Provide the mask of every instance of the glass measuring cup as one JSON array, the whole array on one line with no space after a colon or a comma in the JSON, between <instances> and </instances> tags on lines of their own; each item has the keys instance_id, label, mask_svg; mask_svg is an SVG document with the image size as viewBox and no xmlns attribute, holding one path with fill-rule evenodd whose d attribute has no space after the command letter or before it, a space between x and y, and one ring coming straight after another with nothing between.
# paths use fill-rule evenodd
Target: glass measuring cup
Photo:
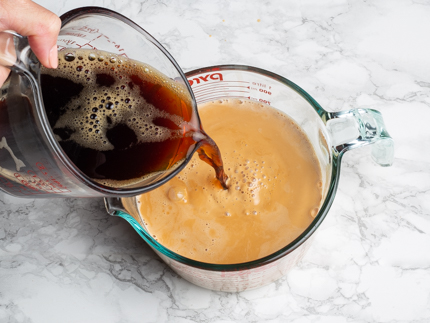
<instances>
[{"instance_id":1,"label":"glass measuring cup","mask_svg":"<svg viewBox=\"0 0 430 323\"><path fill-rule=\"evenodd\" d=\"M287 273L303 256L310 245L312 236L326 216L334 199L339 180L341 160L344 153L351 149L372 144L372 157L380 166L390 166L393 160L393 142L386 130L381 114L372 109L356 109L339 112L327 112L305 91L289 80L273 73L253 67L234 65L225 65L198 69L185 74L194 92L198 104L224 98L245 98L266 103L288 115L298 123L307 135L315 151L321 171L323 183L321 204L317 215L309 227L293 241L276 252L266 257L251 262L224 265L199 262L176 254L159 243L147 232L143 221L139 214L139 209L136 198L109 198L105 200L108 213L121 217L128 221L138 233L171 268L186 280L205 288L221 291L240 291L257 288L274 281Z\"/></svg>"},{"instance_id":2,"label":"glass measuring cup","mask_svg":"<svg viewBox=\"0 0 430 323\"><path fill-rule=\"evenodd\" d=\"M10 31L0 32L0 64L10 68L11 72L8 79L2 87L0 93L0 191L16 196L37 198L58 197L134 196L143 193L167 181L181 170L187 162L186 158L151 177L130 186L118 188L107 187L92 180L72 163L57 141L49 124L42 97L40 78L40 64L30 49L27 38ZM58 37L57 46L60 51L70 51L74 49L91 49L100 50L143 62L151 67L150 71L158 70L183 90L183 101L187 101L188 113L191 119L198 120L195 101L189 85L182 71L173 58L151 35L127 18L111 10L95 7L85 7L72 10L61 16L62 26ZM174 156L175 152L169 152Z\"/></svg>"}]
</instances>

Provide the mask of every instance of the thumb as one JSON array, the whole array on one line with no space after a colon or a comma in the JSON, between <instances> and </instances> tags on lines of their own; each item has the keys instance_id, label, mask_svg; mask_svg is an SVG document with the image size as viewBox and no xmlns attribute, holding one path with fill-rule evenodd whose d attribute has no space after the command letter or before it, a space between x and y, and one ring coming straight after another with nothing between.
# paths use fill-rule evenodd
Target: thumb
<instances>
[{"instance_id":1,"label":"thumb","mask_svg":"<svg viewBox=\"0 0 430 323\"><path fill-rule=\"evenodd\" d=\"M39 5L29 0L0 0L0 30L13 30L22 35L28 37L30 46L42 65L49 68L56 68L58 64L57 47L56 42L61 25L61 20L55 14Z\"/></svg>"}]
</instances>

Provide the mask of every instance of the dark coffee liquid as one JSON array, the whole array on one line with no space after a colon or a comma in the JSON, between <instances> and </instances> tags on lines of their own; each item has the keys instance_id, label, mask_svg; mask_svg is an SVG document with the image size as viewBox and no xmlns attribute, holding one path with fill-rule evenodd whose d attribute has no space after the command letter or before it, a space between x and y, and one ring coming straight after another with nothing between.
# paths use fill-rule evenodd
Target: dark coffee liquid
<instances>
[{"instance_id":1,"label":"dark coffee liquid","mask_svg":"<svg viewBox=\"0 0 430 323\"><path fill-rule=\"evenodd\" d=\"M144 181L150 182L156 175L157 179L165 171L175 167L188 157L195 148L199 147L199 155L213 167L222 186L226 188L226 180L218 147L204 132L199 123L198 117L192 107L192 101L185 87L171 80L151 67L141 63L105 52L88 50L59 51L59 65L56 70L42 69L41 78L43 100L50 125L59 143L67 155L78 168L93 180L106 186L117 188L140 185Z\"/></svg>"}]
</instances>

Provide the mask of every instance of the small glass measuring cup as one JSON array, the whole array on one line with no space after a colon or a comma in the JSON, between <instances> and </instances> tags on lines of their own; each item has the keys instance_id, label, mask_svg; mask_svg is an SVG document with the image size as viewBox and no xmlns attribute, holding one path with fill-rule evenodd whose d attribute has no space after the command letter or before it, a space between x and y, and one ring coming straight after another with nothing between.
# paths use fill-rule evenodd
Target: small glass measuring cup
<instances>
[{"instance_id":1,"label":"small glass measuring cup","mask_svg":"<svg viewBox=\"0 0 430 323\"><path fill-rule=\"evenodd\" d=\"M344 153L351 149L372 144L372 157L380 166L390 166L393 160L393 142L386 130L381 114L372 109L356 109L339 112L327 112L305 91L289 80L273 73L253 67L234 65L223 65L204 68L185 73L194 92L198 104L223 98L245 98L265 103L285 113L295 120L307 134L317 156L323 179L323 193L319 212L309 227L295 240L269 256L250 262L226 265L205 263L186 258L169 250L157 242L146 229L140 216L136 198L109 198L105 200L108 213L121 217L128 221L138 233L173 270L188 281L205 288L221 291L240 291L257 288L274 281L287 273L303 256L310 245L312 236L327 214L334 199L339 180L341 160Z\"/></svg>"},{"instance_id":2,"label":"small glass measuring cup","mask_svg":"<svg viewBox=\"0 0 430 323\"><path fill-rule=\"evenodd\" d=\"M119 188L110 188L97 183L88 177L72 163L55 139L44 109L40 85L40 63L30 49L27 39L13 32L0 32L0 64L11 69L10 76L0 90L0 191L19 197L44 198L61 197L133 196L138 195L156 187L167 181L180 171L187 163L187 159L162 172L158 176L129 187ZM192 110L187 113L198 119L194 97L185 76L173 58L151 35L127 18L111 10L95 7L85 7L72 10L61 16L62 25L57 44L58 50L83 49L96 49L126 57L145 63L162 73L184 89L183 93Z\"/></svg>"}]
</instances>

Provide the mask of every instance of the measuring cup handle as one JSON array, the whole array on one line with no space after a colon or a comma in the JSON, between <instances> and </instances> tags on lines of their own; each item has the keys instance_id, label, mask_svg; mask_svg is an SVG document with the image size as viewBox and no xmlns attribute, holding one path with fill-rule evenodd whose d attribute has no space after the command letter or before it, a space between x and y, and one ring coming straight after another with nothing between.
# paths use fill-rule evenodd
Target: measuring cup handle
<instances>
[{"instance_id":1,"label":"measuring cup handle","mask_svg":"<svg viewBox=\"0 0 430 323\"><path fill-rule=\"evenodd\" d=\"M327 129L331 136L332 141L332 145L336 152L341 155L351 149L367 145L372 143L372 157L376 163L382 166L391 166L394 158L394 143L387 131L382 116L379 111L371 109L353 109L353 110L337 112L327 112L326 117L326 123Z\"/></svg>"},{"instance_id":2,"label":"measuring cup handle","mask_svg":"<svg viewBox=\"0 0 430 323\"><path fill-rule=\"evenodd\" d=\"M0 32L0 65L11 69L15 68L20 70L27 69L27 60L26 58L30 49L27 37L22 36L13 31L6 31Z\"/></svg>"}]
</instances>

